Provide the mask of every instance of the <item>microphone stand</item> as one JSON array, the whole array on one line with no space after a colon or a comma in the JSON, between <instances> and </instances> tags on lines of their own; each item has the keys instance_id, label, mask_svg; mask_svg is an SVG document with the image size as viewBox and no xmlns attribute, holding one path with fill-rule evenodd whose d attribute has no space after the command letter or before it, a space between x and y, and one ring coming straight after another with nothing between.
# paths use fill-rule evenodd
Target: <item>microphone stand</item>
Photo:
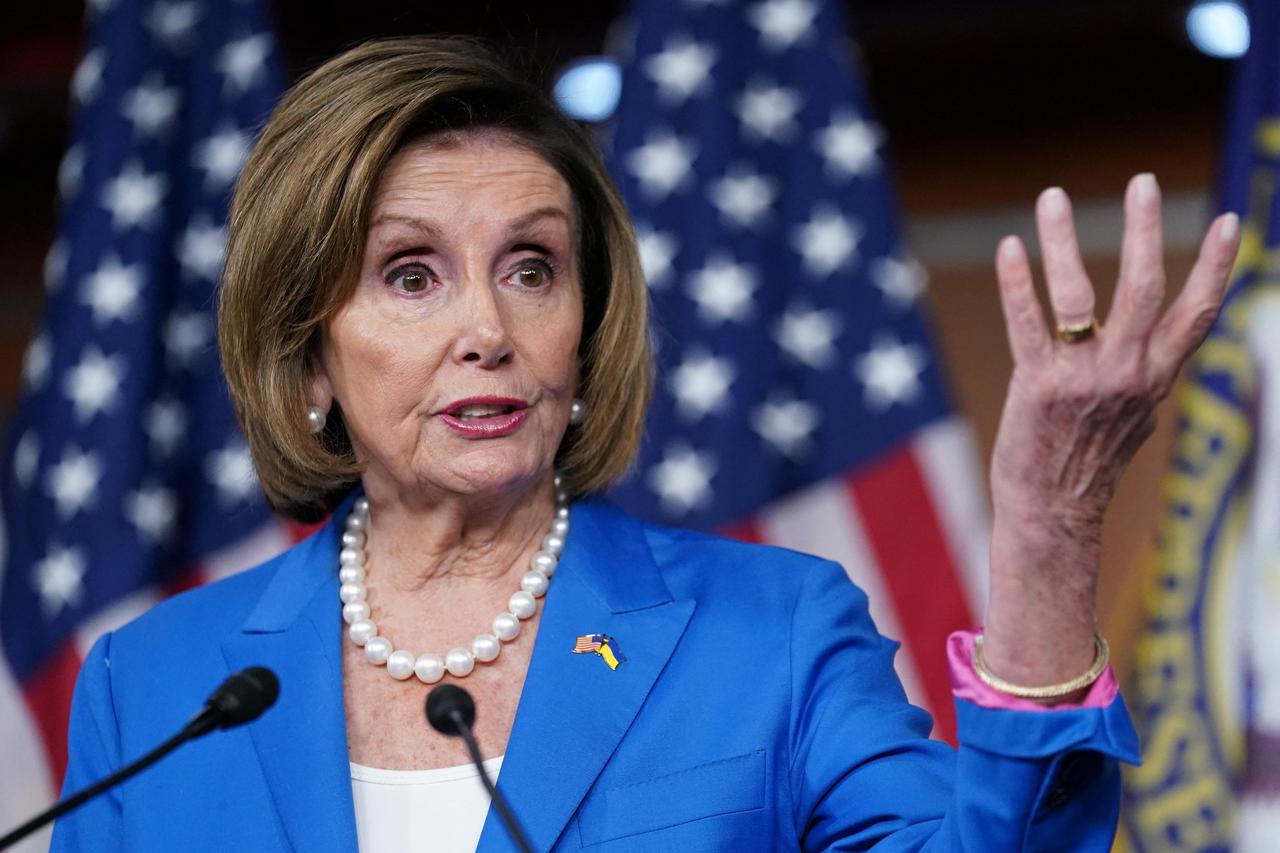
<instances>
[{"instance_id":1,"label":"microphone stand","mask_svg":"<svg viewBox=\"0 0 1280 853\"><path fill-rule=\"evenodd\" d=\"M227 678L214 692L201 710L175 735L132 763L42 812L0 838L0 850L7 848L59 817L71 811L110 788L146 769L188 741L202 736L216 729L233 727L254 720L274 703L279 694L279 683L274 673L264 667L250 667Z\"/></svg>"},{"instance_id":2,"label":"microphone stand","mask_svg":"<svg viewBox=\"0 0 1280 853\"><path fill-rule=\"evenodd\" d=\"M447 736L462 738L480 778L509 834L521 853L532 853L532 849L514 814L484 768L479 746L472 731L476 712L474 700L466 690L454 684L445 684L433 689L428 695L425 705L426 717L432 728Z\"/></svg>"},{"instance_id":3,"label":"microphone stand","mask_svg":"<svg viewBox=\"0 0 1280 853\"><path fill-rule=\"evenodd\" d=\"M141 758L70 797L56 804L0 838L0 850L7 848L49 823L108 789L124 781L150 766L187 741L201 733L188 726Z\"/></svg>"},{"instance_id":4,"label":"microphone stand","mask_svg":"<svg viewBox=\"0 0 1280 853\"><path fill-rule=\"evenodd\" d=\"M522 853L532 853L532 849L514 815L509 808L504 798L499 792L484 767L479 747L461 710L453 709L447 717L455 724L458 735L463 739L472 760L479 772L483 784L490 796L493 804L513 840Z\"/></svg>"}]
</instances>

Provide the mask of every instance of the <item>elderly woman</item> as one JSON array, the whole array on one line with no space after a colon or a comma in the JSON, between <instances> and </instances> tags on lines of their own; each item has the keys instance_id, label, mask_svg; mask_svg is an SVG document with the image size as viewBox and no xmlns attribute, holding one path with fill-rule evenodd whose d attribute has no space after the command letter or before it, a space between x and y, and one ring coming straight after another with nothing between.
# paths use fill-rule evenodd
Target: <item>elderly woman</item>
<instances>
[{"instance_id":1,"label":"elderly woman","mask_svg":"<svg viewBox=\"0 0 1280 853\"><path fill-rule=\"evenodd\" d=\"M283 99L249 160L236 193L220 308L221 347L229 382L267 497L285 516L329 522L315 535L261 567L169 601L94 646L80 676L71 726L69 791L107 773L178 728L221 678L252 663L272 667L282 682L280 701L255 724L194 743L58 825L53 849L376 851L510 849L460 744L428 729L421 709L430 684L462 683L478 700L477 739L536 850L1107 850L1117 814L1117 759L1135 760L1136 742L1094 628L1101 520L1120 471L1152 426L1154 407L1214 318L1237 243L1236 219L1215 221L1186 287L1163 318L1159 194L1150 175L1130 183L1119 292L1105 327L1093 323L1094 295L1081 265L1066 196L1047 190L1036 208L1057 337L1043 319L1023 245L1011 237L998 247L997 270L1015 363L991 472L995 512L985 636L952 638L960 749L929 740L929 716L908 704L891 667L896 644L879 636L841 567L803 555L639 523L596 496L625 471L638 442L651 383L645 289L627 216L586 135L518 77L470 43L415 38L364 44L315 71Z\"/></svg>"}]
</instances>

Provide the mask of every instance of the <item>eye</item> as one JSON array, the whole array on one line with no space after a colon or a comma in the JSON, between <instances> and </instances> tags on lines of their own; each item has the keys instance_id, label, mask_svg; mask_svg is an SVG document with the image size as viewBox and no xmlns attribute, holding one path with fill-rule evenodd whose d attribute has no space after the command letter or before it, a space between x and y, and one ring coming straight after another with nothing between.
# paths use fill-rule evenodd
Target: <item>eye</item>
<instances>
[{"instance_id":1,"label":"eye","mask_svg":"<svg viewBox=\"0 0 1280 853\"><path fill-rule=\"evenodd\" d=\"M550 284L555 275L555 270L548 260L540 258L530 258L521 262L510 277L513 282L528 289L536 289L545 287Z\"/></svg>"},{"instance_id":2,"label":"eye","mask_svg":"<svg viewBox=\"0 0 1280 853\"><path fill-rule=\"evenodd\" d=\"M408 264L397 267L387 274L386 283L397 289L400 289L408 293L416 293L424 290L430 285L431 273L430 269L420 264Z\"/></svg>"}]
</instances>

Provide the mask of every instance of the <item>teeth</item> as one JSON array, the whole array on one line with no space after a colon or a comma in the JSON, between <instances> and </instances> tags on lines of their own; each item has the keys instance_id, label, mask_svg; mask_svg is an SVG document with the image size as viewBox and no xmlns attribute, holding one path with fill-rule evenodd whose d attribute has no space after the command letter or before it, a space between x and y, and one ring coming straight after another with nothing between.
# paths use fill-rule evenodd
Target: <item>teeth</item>
<instances>
[{"instance_id":1,"label":"teeth","mask_svg":"<svg viewBox=\"0 0 1280 853\"><path fill-rule=\"evenodd\" d=\"M483 405L468 405L457 410L456 416L463 418L482 418L496 415L505 414L511 411L511 406Z\"/></svg>"}]
</instances>

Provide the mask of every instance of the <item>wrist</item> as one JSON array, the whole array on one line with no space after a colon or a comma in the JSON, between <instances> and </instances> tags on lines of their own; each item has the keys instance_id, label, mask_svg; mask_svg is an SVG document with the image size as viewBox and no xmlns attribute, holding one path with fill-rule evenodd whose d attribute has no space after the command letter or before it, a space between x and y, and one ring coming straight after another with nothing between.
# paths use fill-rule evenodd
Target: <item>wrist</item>
<instances>
[{"instance_id":1,"label":"wrist","mask_svg":"<svg viewBox=\"0 0 1280 853\"><path fill-rule=\"evenodd\" d=\"M1094 642L1096 585L1101 545L1096 536L1063 537L1041 525L1018 525L1015 529L998 522L993 529L991 552L991 581L985 623L984 657L992 673L1013 683L1033 687L1065 682L1087 670L1097 655Z\"/></svg>"}]
</instances>

